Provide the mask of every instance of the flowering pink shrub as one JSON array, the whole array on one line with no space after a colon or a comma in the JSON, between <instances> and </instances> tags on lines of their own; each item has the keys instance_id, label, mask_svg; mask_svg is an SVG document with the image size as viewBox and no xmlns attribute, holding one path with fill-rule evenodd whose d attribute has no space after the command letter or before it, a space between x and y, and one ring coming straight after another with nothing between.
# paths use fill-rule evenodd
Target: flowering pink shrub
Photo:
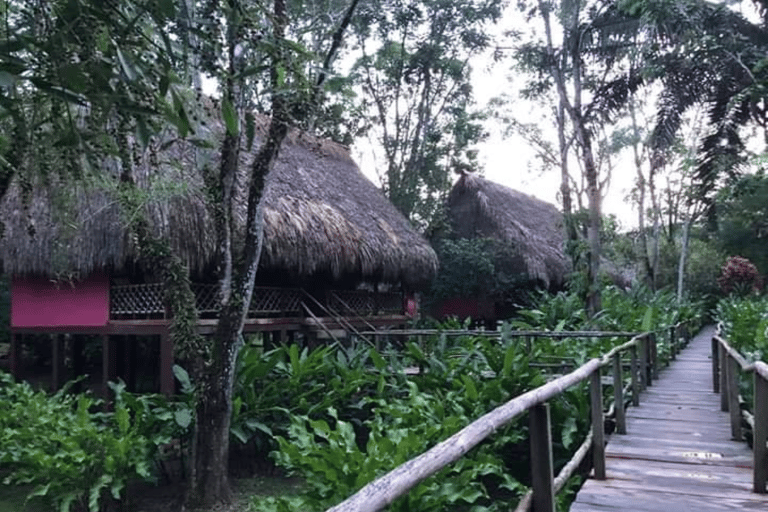
<instances>
[{"instance_id":1,"label":"flowering pink shrub","mask_svg":"<svg viewBox=\"0 0 768 512\"><path fill-rule=\"evenodd\" d=\"M740 294L745 294L751 292L759 292L763 286L763 280L755 265L746 258L738 256L732 256L727 259L721 270L721 274L717 281L722 291L727 294L735 293Z\"/></svg>"}]
</instances>

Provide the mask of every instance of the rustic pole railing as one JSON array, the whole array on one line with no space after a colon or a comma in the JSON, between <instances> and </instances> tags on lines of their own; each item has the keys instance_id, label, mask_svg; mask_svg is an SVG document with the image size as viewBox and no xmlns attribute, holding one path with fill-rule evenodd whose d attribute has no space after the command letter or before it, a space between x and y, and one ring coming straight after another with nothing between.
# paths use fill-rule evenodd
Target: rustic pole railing
<instances>
[{"instance_id":1,"label":"rustic pole railing","mask_svg":"<svg viewBox=\"0 0 768 512\"><path fill-rule=\"evenodd\" d=\"M602 367L612 365L614 369L614 409L617 413L624 408L623 381L615 368L617 364L621 367L621 354L628 351L633 355L631 361L633 403L638 403L639 373L649 384L655 373L651 367L637 364L637 353L646 355L645 362L652 363L656 348L651 346L657 339L649 333L638 335L631 333L632 339L598 358L593 359L571 372L514 398L479 418L452 436L365 486L345 501L331 508L326 512L376 512L387 506L424 480L460 458L494 432L529 411L531 429L532 489L521 501L516 510L526 510L533 501L537 512L554 510L554 494L563 486L591 449L595 479L606 479L603 399L600 376ZM557 477L553 478L551 434L548 401L589 378L590 383L591 420L592 428L588 437ZM550 335L538 332L525 335L546 336ZM594 332L583 335L594 337ZM627 431L624 423L622 430Z\"/></svg>"},{"instance_id":2,"label":"rustic pole railing","mask_svg":"<svg viewBox=\"0 0 768 512\"><path fill-rule=\"evenodd\" d=\"M721 336L721 325L712 339L712 368L714 392L720 393L722 410L729 412L732 438L737 441L743 441L742 426L742 418L753 427L753 492L763 494L767 493L766 485L768 478L768 364L760 361L750 363ZM754 394L753 403L753 415L741 410L739 388L740 372L753 373Z\"/></svg>"}]
</instances>

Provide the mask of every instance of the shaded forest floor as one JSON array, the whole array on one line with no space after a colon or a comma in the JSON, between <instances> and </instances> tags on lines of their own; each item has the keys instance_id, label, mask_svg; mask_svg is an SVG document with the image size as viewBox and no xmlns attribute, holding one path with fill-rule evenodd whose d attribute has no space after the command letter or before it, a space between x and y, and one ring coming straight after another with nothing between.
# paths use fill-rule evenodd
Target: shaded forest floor
<instances>
[{"instance_id":1,"label":"shaded forest floor","mask_svg":"<svg viewBox=\"0 0 768 512\"><path fill-rule=\"evenodd\" d=\"M254 496L266 496L291 495L297 492L301 486L301 482L290 478L267 476L256 476L251 478L241 478L232 480L234 499L232 503L228 505L206 510L212 512L248 512ZM135 488L129 493L126 512L181 512L184 493L184 484L168 484L155 486L149 485L142 485ZM0 485L0 512L50 512L50 506L38 500L33 500L25 504L25 498L30 489L25 487Z\"/></svg>"}]
</instances>

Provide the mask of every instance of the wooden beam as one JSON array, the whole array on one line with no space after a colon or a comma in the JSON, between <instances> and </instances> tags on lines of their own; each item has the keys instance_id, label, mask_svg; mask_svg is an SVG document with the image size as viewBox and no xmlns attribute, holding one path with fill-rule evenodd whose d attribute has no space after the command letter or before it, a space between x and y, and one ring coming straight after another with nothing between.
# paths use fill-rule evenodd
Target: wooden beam
<instances>
[{"instance_id":1,"label":"wooden beam","mask_svg":"<svg viewBox=\"0 0 768 512\"><path fill-rule=\"evenodd\" d=\"M102 341L102 396L108 403L110 396L108 382L116 380L117 368L117 345L115 339L108 335L104 335L101 337Z\"/></svg>"},{"instance_id":2,"label":"wooden beam","mask_svg":"<svg viewBox=\"0 0 768 512\"><path fill-rule=\"evenodd\" d=\"M719 376L720 398L721 411L726 412L728 411L728 401L727 370L726 351L723 345L719 343L718 346L720 369Z\"/></svg>"},{"instance_id":3,"label":"wooden beam","mask_svg":"<svg viewBox=\"0 0 768 512\"><path fill-rule=\"evenodd\" d=\"M719 354L720 352L718 348L719 344L718 339L713 336L711 342L711 351L712 369L713 393L719 393L720 389L719 368Z\"/></svg>"},{"instance_id":4,"label":"wooden beam","mask_svg":"<svg viewBox=\"0 0 768 512\"><path fill-rule=\"evenodd\" d=\"M766 442L768 442L768 381L757 370L754 374L754 413L753 466L753 492L763 494L767 493L766 484L768 480L768 448L766 448Z\"/></svg>"},{"instance_id":5,"label":"wooden beam","mask_svg":"<svg viewBox=\"0 0 768 512\"><path fill-rule=\"evenodd\" d=\"M529 422L531 462L531 475L533 495L533 507L536 512L554 512L555 508L553 482L554 478L553 473L552 445L549 404L545 403L533 406L529 412Z\"/></svg>"},{"instance_id":6,"label":"wooden beam","mask_svg":"<svg viewBox=\"0 0 768 512\"><path fill-rule=\"evenodd\" d=\"M22 376L22 370L21 357L23 341L23 334L16 332L12 332L9 356L9 371L16 380L21 380Z\"/></svg>"},{"instance_id":7,"label":"wooden beam","mask_svg":"<svg viewBox=\"0 0 768 512\"><path fill-rule=\"evenodd\" d=\"M640 345L639 350L640 366L640 370L641 390L645 390L649 386L648 379L648 336L643 336L638 339Z\"/></svg>"},{"instance_id":8,"label":"wooden beam","mask_svg":"<svg viewBox=\"0 0 768 512\"><path fill-rule=\"evenodd\" d=\"M62 334L51 335L52 349L52 364L51 387L54 392L60 389L66 381L65 353L66 349L66 335Z\"/></svg>"},{"instance_id":9,"label":"wooden beam","mask_svg":"<svg viewBox=\"0 0 768 512\"><path fill-rule=\"evenodd\" d=\"M164 333L160 335L160 393L171 397L175 392L175 383L173 374L174 354L174 347L170 336L170 332L166 329Z\"/></svg>"},{"instance_id":10,"label":"wooden beam","mask_svg":"<svg viewBox=\"0 0 768 512\"><path fill-rule=\"evenodd\" d=\"M631 374L632 396L632 402L635 407L640 405L639 395L641 390L640 377L638 374L639 370L638 357L638 347L636 345L630 348L631 360Z\"/></svg>"},{"instance_id":11,"label":"wooden beam","mask_svg":"<svg viewBox=\"0 0 768 512\"><path fill-rule=\"evenodd\" d=\"M726 367L728 388L727 392L728 396L729 414L730 418L732 439L738 441L742 441L741 426L741 412L739 400L739 367L738 363L733 357L727 356L726 361Z\"/></svg>"},{"instance_id":12,"label":"wooden beam","mask_svg":"<svg viewBox=\"0 0 768 512\"><path fill-rule=\"evenodd\" d=\"M606 465L605 454L604 431L603 406L601 383L601 372L599 367L594 370L590 376L590 391L591 417L593 441L592 444L593 456L594 478L598 480L602 480L606 479Z\"/></svg>"},{"instance_id":13,"label":"wooden beam","mask_svg":"<svg viewBox=\"0 0 768 512\"><path fill-rule=\"evenodd\" d=\"M613 374L614 396L614 406L616 422L616 430L618 434L626 434L626 421L624 404L623 389L622 367L621 362L621 354L616 353L613 358Z\"/></svg>"}]
</instances>

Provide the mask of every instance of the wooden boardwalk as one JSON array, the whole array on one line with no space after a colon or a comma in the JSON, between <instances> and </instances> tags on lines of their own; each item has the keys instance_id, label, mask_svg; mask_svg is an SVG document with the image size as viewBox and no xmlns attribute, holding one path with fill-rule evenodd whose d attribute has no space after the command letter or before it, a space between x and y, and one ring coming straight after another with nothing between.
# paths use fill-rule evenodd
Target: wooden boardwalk
<instances>
[{"instance_id":1,"label":"wooden boardwalk","mask_svg":"<svg viewBox=\"0 0 768 512\"><path fill-rule=\"evenodd\" d=\"M752 453L745 442L732 442L728 412L721 412L719 395L713 393L710 351L713 328L704 328L669 367L660 371L659 379L641 395L641 406L627 409L627 435L612 434L606 448L607 480L587 479L570 508L571 512L606 512L610 511L639 512L694 512L748 510L768 512L768 495L752 494Z\"/></svg>"}]
</instances>

